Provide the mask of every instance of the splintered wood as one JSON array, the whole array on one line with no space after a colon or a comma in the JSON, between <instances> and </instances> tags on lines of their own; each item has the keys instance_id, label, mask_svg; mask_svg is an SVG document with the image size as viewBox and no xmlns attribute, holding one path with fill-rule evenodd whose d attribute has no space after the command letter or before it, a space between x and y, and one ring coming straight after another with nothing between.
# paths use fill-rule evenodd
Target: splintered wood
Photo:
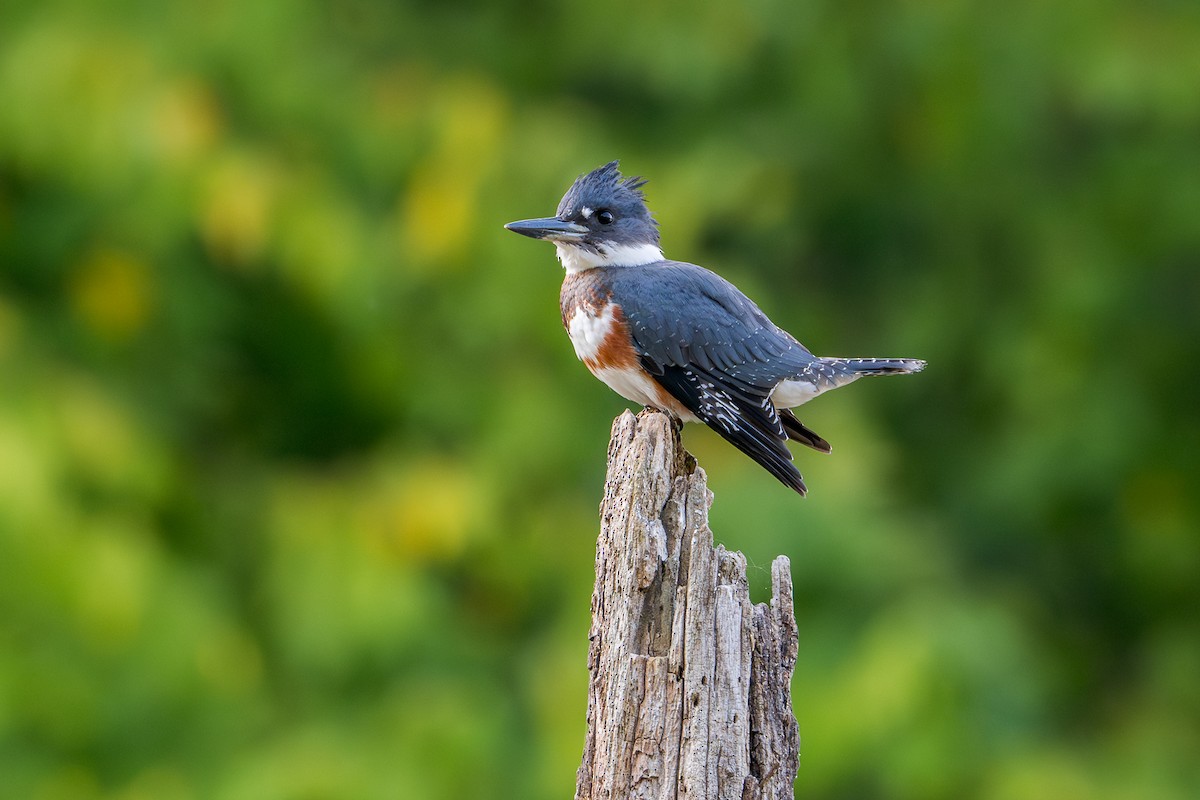
<instances>
[{"instance_id":1,"label":"splintered wood","mask_svg":"<svg viewBox=\"0 0 1200 800\"><path fill-rule=\"evenodd\" d=\"M670 798L738 800L791 798L798 764L799 737L790 699L790 680L798 649L789 560L781 555L773 563L771 604L750 604L744 555L714 545L707 517L711 499L703 472L684 451L667 417L655 412L625 413L614 422L596 560L589 656L588 732L576 786L576 800Z\"/></svg>"}]
</instances>

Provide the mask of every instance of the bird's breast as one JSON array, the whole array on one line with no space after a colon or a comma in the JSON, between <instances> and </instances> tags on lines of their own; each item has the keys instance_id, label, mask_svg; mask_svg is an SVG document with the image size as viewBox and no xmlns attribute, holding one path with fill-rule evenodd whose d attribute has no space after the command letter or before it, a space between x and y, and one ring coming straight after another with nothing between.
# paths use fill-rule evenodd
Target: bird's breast
<instances>
[{"instance_id":1,"label":"bird's breast","mask_svg":"<svg viewBox=\"0 0 1200 800\"><path fill-rule=\"evenodd\" d=\"M565 320L565 326L577 356L593 372L602 369L621 369L639 367L638 358L621 307L609 300L602 305L579 304Z\"/></svg>"},{"instance_id":2,"label":"bird's breast","mask_svg":"<svg viewBox=\"0 0 1200 800\"><path fill-rule=\"evenodd\" d=\"M582 273L568 276L564 283L561 298L562 320L577 356L594 375L623 397L643 405L654 406L686 420L695 418L658 383L643 367L622 308L593 276Z\"/></svg>"},{"instance_id":3,"label":"bird's breast","mask_svg":"<svg viewBox=\"0 0 1200 800\"><path fill-rule=\"evenodd\" d=\"M595 270L571 275L564 280L560 297L562 320L577 355L594 373L599 368L637 365L637 356L620 306L613 301L612 293Z\"/></svg>"}]
</instances>

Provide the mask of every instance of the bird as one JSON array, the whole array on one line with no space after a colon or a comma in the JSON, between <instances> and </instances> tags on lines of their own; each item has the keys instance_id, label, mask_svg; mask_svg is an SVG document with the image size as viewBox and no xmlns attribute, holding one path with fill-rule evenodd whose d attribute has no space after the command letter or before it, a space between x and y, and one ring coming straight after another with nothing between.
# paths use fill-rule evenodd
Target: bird
<instances>
[{"instance_id":1,"label":"bird","mask_svg":"<svg viewBox=\"0 0 1200 800\"><path fill-rule=\"evenodd\" d=\"M829 390L848 384L863 376L916 373L926 367L924 360L905 358L844 358L815 356L792 335L771 321L759 306L727 280L699 265L664 258L657 223L646 204L641 177L623 177L615 160L578 177L563 196L553 217L513 221L504 226L508 231L553 243L565 274L560 293L561 318L575 352L592 374L628 401L669 414L678 428L685 422L702 422L802 497L808 490L785 442L793 440L822 453L832 452L828 442L803 424L791 410Z\"/></svg>"}]
</instances>

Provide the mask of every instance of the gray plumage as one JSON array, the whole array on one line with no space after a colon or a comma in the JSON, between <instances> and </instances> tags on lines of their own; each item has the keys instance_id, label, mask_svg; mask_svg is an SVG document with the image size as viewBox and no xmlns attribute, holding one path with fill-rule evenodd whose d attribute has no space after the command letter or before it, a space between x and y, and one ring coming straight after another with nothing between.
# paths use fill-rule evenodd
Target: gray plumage
<instances>
[{"instance_id":1,"label":"gray plumage","mask_svg":"<svg viewBox=\"0 0 1200 800\"><path fill-rule=\"evenodd\" d=\"M623 309L634 340L643 354L657 365L693 366L721 376L740 386L768 393L781 381L801 374L819 360L790 335L771 322L758 306L729 282L703 267L675 261L664 261L637 267L598 267L597 281L608 288L614 301Z\"/></svg>"}]
</instances>

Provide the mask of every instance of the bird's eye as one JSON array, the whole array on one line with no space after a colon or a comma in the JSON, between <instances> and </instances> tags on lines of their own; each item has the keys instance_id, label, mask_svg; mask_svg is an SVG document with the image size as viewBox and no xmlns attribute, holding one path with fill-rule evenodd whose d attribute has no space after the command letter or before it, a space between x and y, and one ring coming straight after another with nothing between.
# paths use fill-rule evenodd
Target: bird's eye
<instances>
[{"instance_id":1,"label":"bird's eye","mask_svg":"<svg viewBox=\"0 0 1200 800\"><path fill-rule=\"evenodd\" d=\"M613 223L615 218L611 211L607 210L601 210L597 213L596 218L601 225L609 225Z\"/></svg>"}]
</instances>

